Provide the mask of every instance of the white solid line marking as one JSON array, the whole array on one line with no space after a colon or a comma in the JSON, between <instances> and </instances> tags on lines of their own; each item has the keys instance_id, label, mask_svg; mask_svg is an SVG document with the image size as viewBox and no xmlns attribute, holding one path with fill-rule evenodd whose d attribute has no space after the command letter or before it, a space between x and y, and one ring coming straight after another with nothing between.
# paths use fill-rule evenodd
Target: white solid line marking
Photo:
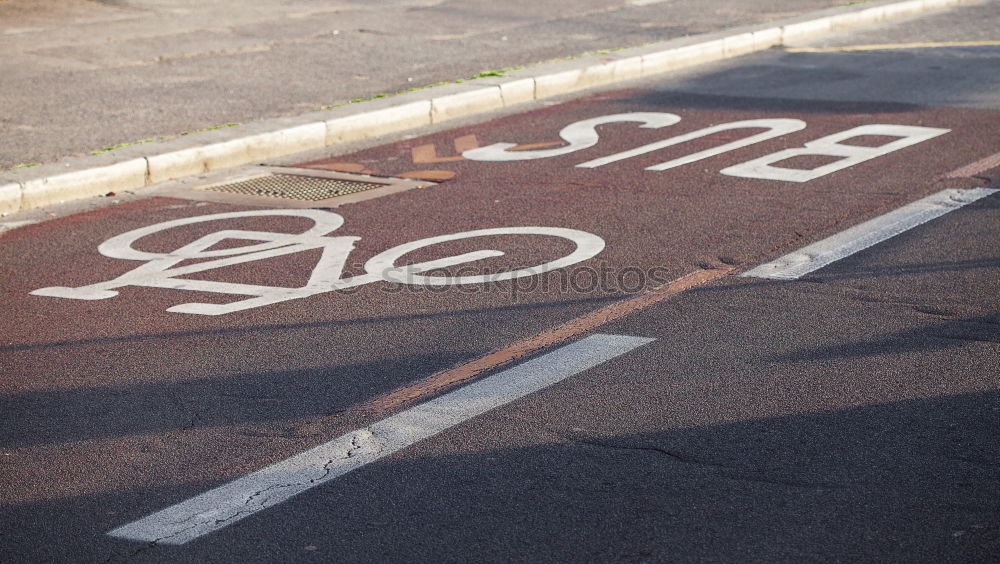
<instances>
[{"instance_id":1,"label":"white solid line marking","mask_svg":"<svg viewBox=\"0 0 1000 564\"><path fill-rule=\"evenodd\" d=\"M958 208L1000 191L995 189L977 188L973 189L947 189L860 224L744 273L740 276L787 280L795 279L897 235Z\"/></svg>"},{"instance_id":2,"label":"white solid line marking","mask_svg":"<svg viewBox=\"0 0 1000 564\"><path fill-rule=\"evenodd\" d=\"M109 536L130 540L180 545L217 530L305 491L437 434L471 418L540 390L655 340L650 338L601 334L595 334L406 410L365 428L354 431L229 483L110 531Z\"/></svg>"}]
</instances>

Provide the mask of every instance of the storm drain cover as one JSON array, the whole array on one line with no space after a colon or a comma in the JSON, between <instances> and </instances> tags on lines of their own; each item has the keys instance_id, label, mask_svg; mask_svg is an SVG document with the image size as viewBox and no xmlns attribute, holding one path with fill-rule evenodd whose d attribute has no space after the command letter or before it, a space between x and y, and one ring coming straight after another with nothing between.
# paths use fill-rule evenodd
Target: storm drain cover
<instances>
[{"instance_id":1,"label":"storm drain cover","mask_svg":"<svg viewBox=\"0 0 1000 564\"><path fill-rule=\"evenodd\" d=\"M310 201L318 201L384 187L385 184L291 174L271 174L235 182L205 187L206 190L276 198Z\"/></svg>"}]
</instances>

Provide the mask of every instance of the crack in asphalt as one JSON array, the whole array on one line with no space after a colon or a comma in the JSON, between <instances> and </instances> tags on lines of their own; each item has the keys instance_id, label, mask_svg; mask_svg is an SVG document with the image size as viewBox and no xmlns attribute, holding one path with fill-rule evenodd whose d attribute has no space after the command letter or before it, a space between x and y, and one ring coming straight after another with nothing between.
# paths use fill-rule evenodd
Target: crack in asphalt
<instances>
[{"instance_id":1,"label":"crack in asphalt","mask_svg":"<svg viewBox=\"0 0 1000 564\"><path fill-rule=\"evenodd\" d=\"M351 448L348 449L345 455L345 459L353 458L363 451L367 451L371 454L379 454L382 450L382 446L373 432L368 427L354 432L351 437Z\"/></svg>"},{"instance_id":2,"label":"crack in asphalt","mask_svg":"<svg viewBox=\"0 0 1000 564\"><path fill-rule=\"evenodd\" d=\"M104 564L108 564L115 561L127 561L138 556L143 553L158 547L160 542L172 538L192 529L196 528L204 523L204 521L193 523L190 527L188 527L180 530L172 534L157 538L148 542L143 546L124 555L117 553L113 554L104 560ZM180 525L194 520L200 515L194 514L182 520L169 523L171 525Z\"/></svg>"},{"instance_id":3,"label":"crack in asphalt","mask_svg":"<svg viewBox=\"0 0 1000 564\"><path fill-rule=\"evenodd\" d=\"M666 456L681 463L698 466L728 469L736 469L733 467L716 463L699 460L671 451L658 447L611 444L589 439L584 439L577 437L571 437L571 440L580 443L598 447L619 450L634 450L655 452Z\"/></svg>"},{"instance_id":4,"label":"crack in asphalt","mask_svg":"<svg viewBox=\"0 0 1000 564\"><path fill-rule=\"evenodd\" d=\"M114 553L104 560L102 564L109 564L113 562L121 562L130 560L145 552L153 549L157 547L157 543L162 539L156 539L137 549L125 554Z\"/></svg>"},{"instance_id":5,"label":"crack in asphalt","mask_svg":"<svg viewBox=\"0 0 1000 564\"><path fill-rule=\"evenodd\" d=\"M274 490L304 485L305 482L293 482L291 483L274 484L256 492L249 496L244 503L244 507L249 507L254 504L255 499L262 497L267 493ZM213 524L221 524L231 520L242 515L248 515L258 511L264 509L270 497L263 497L263 499L256 503L256 507L251 508L249 511L237 511L228 517L223 519L215 519ZM308 483L313 483L315 479L310 479Z\"/></svg>"},{"instance_id":6,"label":"crack in asphalt","mask_svg":"<svg viewBox=\"0 0 1000 564\"><path fill-rule=\"evenodd\" d=\"M219 526L268 508L271 498L267 493L287 488L307 488L312 484L325 481L333 471L336 463L364 456L374 457L383 451L384 445L369 428L365 428L352 433L349 438L349 444L334 457L327 458L321 467L312 466L315 477L282 483L272 484L249 495L243 503L242 508L230 512L224 517L207 515L211 510L188 515L182 520L170 522L171 527L183 526L188 523L192 524L166 536L158 538L126 554L115 553L108 557L105 563L129 560L160 545L164 541L182 535L191 530L206 526Z\"/></svg>"},{"instance_id":7,"label":"crack in asphalt","mask_svg":"<svg viewBox=\"0 0 1000 564\"><path fill-rule=\"evenodd\" d=\"M700 460L658 447L611 444L593 440L576 437L567 437L571 441L596 447L617 450L628 450L652 452L666 456L683 464L724 471L718 474L719 478L743 482L754 482L787 487L825 489L842 489L863 484L859 482L848 482L844 483L803 481L771 477L748 473L746 470L717 463Z\"/></svg>"}]
</instances>

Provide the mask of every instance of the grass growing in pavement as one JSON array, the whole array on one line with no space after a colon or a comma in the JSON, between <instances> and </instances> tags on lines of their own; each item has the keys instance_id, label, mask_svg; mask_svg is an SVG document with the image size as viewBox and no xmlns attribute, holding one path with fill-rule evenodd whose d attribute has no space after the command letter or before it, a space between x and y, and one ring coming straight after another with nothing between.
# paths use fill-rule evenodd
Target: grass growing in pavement
<instances>
[{"instance_id":1,"label":"grass growing in pavement","mask_svg":"<svg viewBox=\"0 0 1000 564\"><path fill-rule=\"evenodd\" d=\"M169 139L174 136L161 136L156 138L145 139L137 141L120 143L97 150L91 151L90 155L99 155L103 154L127 147L149 143ZM202 128L181 132L175 136L183 136L195 133L210 131L233 127L240 125L239 123L227 123L221 125ZM10 167L9 170L15 170L29 168L39 166L39 163L22 163Z\"/></svg>"},{"instance_id":2,"label":"grass growing in pavement","mask_svg":"<svg viewBox=\"0 0 1000 564\"><path fill-rule=\"evenodd\" d=\"M503 77L506 73L524 69L523 65L501 69L484 71L468 78L440 82L411 88L390 93L379 93L363 98L353 99L348 102L323 106L316 111L328 110L347 105L365 102L411 92L434 88L451 84L461 84L467 81L473 81L479 79L495 77ZM127 147L169 139L174 136L162 136L154 139L145 139L137 141L121 143L90 152L93 155L99 155ZM592 55L605 55L636 46L606 49L542 62L538 64L576 59ZM227 128L241 125L238 123L228 123L220 125L181 132L176 136L185 136L190 134ZM38 163L27 163L14 166L10 170L38 166Z\"/></svg>"},{"instance_id":3,"label":"grass growing in pavement","mask_svg":"<svg viewBox=\"0 0 1000 564\"><path fill-rule=\"evenodd\" d=\"M348 102L323 106L316 111L328 110L347 105L365 102L411 92L434 88L451 84L459 84L479 79L495 77L503 77L506 73L524 69L523 65L501 69L484 71L468 78L440 82L411 88L390 93L378 93L368 97L353 99ZM162 136L154 139L145 139L137 141L121 143L90 152L93 155L99 155L127 147L169 139L174 136ZM617 51L628 49L637 46L626 46L600 50L541 62L537 64L577 59L593 55L607 55ZM190 134L222 129L241 125L238 123L228 123L220 125L181 132L176 136L185 136ZM11 170L38 166L38 163L23 163L10 168ZM858 0L863 3L868 0Z\"/></svg>"},{"instance_id":4,"label":"grass growing in pavement","mask_svg":"<svg viewBox=\"0 0 1000 564\"><path fill-rule=\"evenodd\" d=\"M178 135L183 136L188 135L194 133L217 130L232 127L239 126L241 123L226 123L226 124L198 129L182 132Z\"/></svg>"},{"instance_id":5,"label":"grass growing in pavement","mask_svg":"<svg viewBox=\"0 0 1000 564\"><path fill-rule=\"evenodd\" d=\"M126 147L154 142L169 139L169 136L163 136L152 139L147 139L131 142L121 143L91 152L92 155L98 155L102 154ZM176 134L179 136L184 136L195 133L222 129L241 125L238 123L226 123L226 124L186 131Z\"/></svg>"},{"instance_id":6,"label":"grass growing in pavement","mask_svg":"<svg viewBox=\"0 0 1000 564\"><path fill-rule=\"evenodd\" d=\"M411 88L391 93L379 93L363 98L353 99L346 103L327 105L322 106L318 111L333 109L345 105L365 102L411 92L434 88L451 84L461 84L467 81L473 81L479 79L495 77L502 77L507 73L523 69L523 65L495 70L483 71L473 76L467 78L440 82ZM161 137L121 143L90 152L91 155L100 155L126 147L170 139L172 136L161 136ZM227 128L241 125L238 123L228 123L220 125L181 132L177 136L185 136L190 134ZM554 60L557 61L574 59L590 55L605 55L615 51L623 50L630 47L622 47L618 48L607 49ZM38 163L27 163L14 166L10 170L38 166Z\"/></svg>"},{"instance_id":7,"label":"grass growing in pavement","mask_svg":"<svg viewBox=\"0 0 1000 564\"><path fill-rule=\"evenodd\" d=\"M91 155L97 155L112 151L129 146L142 144L149 143L154 141L154 139L146 139L138 141L123 143L118 144L95 151L91 151Z\"/></svg>"},{"instance_id":8,"label":"grass growing in pavement","mask_svg":"<svg viewBox=\"0 0 1000 564\"><path fill-rule=\"evenodd\" d=\"M483 78L504 76L506 73L523 69L524 65L507 68L481 72L476 75L467 78L440 82L390 93L380 93L369 97L354 99L346 103L327 105L321 107L318 111L332 109L346 105L364 102L411 92L453 84L458 84ZM577 59L595 55L607 55L612 53L646 45L652 43L646 43L639 45L625 46L599 50L540 62L534 64L543 64Z\"/></svg>"},{"instance_id":9,"label":"grass growing in pavement","mask_svg":"<svg viewBox=\"0 0 1000 564\"><path fill-rule=\"evenodd\" d=\"M459 79L451 81L444 81L423 86L415 87L391 93L380 93L364 98L353 99L346 103L327 105L321 107L319 111L332 109L350 104L360 103L377 99L384 98L401 94L453 84L461 84L467 81L472 81L478 79L492 77L501 77L510 72L523 69L522 65L503 69L481 72L476 75L463 79Z\"/></svg>"}]
</instances>

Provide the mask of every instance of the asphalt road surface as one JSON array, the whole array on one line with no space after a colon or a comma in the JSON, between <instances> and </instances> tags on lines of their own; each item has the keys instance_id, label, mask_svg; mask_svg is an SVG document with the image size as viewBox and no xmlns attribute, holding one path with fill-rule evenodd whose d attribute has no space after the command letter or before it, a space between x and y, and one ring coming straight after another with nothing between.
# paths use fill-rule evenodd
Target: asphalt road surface
<instances>
[{"instance_id":1,"label":"asphalt road surface","mask_svg":"<svg viewBox=\"0 0 1000 564\"><path fill-rule=\"evenodd\" d=\"M13 229L0 234L4 507L2 552L4 561L744 561L983 562L1000 560L1000 381L1000 258L1000 89L1000 47L978 46L842 51L843 46L876 43L861 35L823 43L824 52L768 52L680 75L339 154L314 154L272 163L289 175L364 174L411 183L369 191L374 197L310 210L180 186ZM910 43L924 25L950 37L921 37L927 43L959 40L996 22L996 3L877 29L881 43ZM935 66L964 80L941 80Z\"/></svg>"},{"instance_id":2,"label":"asphalt road surface","mask_svg":"<svg viewBox=\"0 0 1000 564\"><path fill-rule=\"evenodd\" d=\"M376 3L359 0L243 0L237 4L178 0L6 0L0 3L0 149L0 170L28 163L47 163L127 143L166 138L195 130L249 122L266 117L297 115L368 97L594 51L638 45L778 19L836 6L838 0L760 0L752 1L702 0L696 4L674 0L505 0L382 0Z\"/></svg>"}]
</instances>

